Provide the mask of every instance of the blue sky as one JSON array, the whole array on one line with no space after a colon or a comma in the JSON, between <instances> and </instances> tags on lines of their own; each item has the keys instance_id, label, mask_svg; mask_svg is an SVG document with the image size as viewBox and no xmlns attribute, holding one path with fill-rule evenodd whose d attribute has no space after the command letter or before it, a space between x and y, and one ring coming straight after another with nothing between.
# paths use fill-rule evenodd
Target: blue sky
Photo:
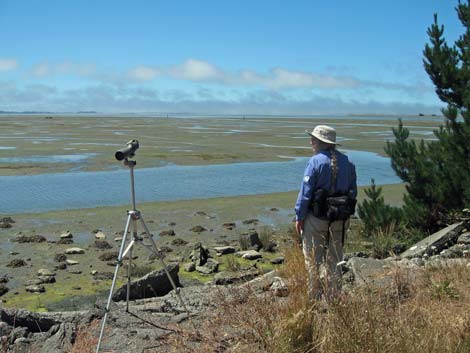
<instances>
[{"instance_id":1,"label":"blue sky","mask_svg":"<svg viewBox=\"0 0 470 353\"><path fill-rule=\"evenodd\" d=\"M311 114L390 113L398 114L438 113L442 104L435 95L433 87L422 66L422 51L427 40L426 31L436 12L445 28L446 38L452 43L463 32L454 9L458 1L427 0L283 1L222 1L198 1L40 0L34 1L0 0L0 110L33 110L67 112L90 110L105 112L187 112L199 114Z\"/></svg>"}]
</instances>

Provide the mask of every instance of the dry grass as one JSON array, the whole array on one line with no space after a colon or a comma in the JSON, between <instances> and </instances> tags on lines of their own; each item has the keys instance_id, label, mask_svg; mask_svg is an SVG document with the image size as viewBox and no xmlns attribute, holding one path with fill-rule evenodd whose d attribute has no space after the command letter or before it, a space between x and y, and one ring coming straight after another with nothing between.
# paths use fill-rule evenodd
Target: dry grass
<instances>
[{"instance_id":1,"label":"dry grass","mask_svg":"<svg viewBox=\"0 0 470 353\"><path fill-rule=\"evenodd\" d=\"M306 274L300 246L294 245L285 250L286 263L281 272L282 277L289 279L289 296L285 298L275 297L268 292L260 295L249 288L244 291L234 291L220 298L220 304L215 312L204 312L198 320L198 331L181 329L176 335L169 335L157 343L159 347L147 352L170 352L187 353L191 352L270 353L391 353L399 352L458 353L470 353L470 270L464 265L456 265L449 267L438 266L414 271L412 275L402 270L395 271L392 283L387 288L365 287L343 294L336 300L327 305L323 302L308 303L306 299ZM79 332L73 352L88 352L90 347L96 346L92 336Z\"/></svg>"},{"instance_id":2,"label":"dry grass","mask_svg":"<svg viewBox=\"0 0 470 353\"><path fill-rule=\"evenodd\" d=\"M392 285L387 288L365 287L343 295L335 301L326 305L319 302L309 305L306 300L305 270L301 250L295 246L285 251L286 263L281 276L289 279L290 295L286 298L277 298L267 293L262 296L244 292L222 300L218 311L206 324L203 337L198 340L180 337L173 342L178 352L221 352L320 353L383 353L391 352L470 353L470 271L463 265L448 267L438 267L422 270L409 277L406 272L396 271Z\"/></svg>"}]
</instances>

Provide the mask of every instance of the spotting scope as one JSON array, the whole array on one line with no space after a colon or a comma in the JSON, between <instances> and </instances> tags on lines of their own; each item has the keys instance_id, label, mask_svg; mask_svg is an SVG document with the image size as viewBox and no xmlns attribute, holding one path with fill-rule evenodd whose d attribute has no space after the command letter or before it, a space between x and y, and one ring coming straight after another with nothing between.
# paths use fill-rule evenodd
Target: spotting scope
<instances>
[{"instance_id":1,"label":"spotting scope","mask_svg":"<svg viewBox=\"0 0 470 353\"><path fill-rule=\"evenodd\" d=\"M129 141L128 141L125 148L118 150L115 154L115 158L119 161L124 160L122 159L132 158L135 154L136 150L139 148L139 144L138 140L134 139Z\"/></svg>"}]
</instances>

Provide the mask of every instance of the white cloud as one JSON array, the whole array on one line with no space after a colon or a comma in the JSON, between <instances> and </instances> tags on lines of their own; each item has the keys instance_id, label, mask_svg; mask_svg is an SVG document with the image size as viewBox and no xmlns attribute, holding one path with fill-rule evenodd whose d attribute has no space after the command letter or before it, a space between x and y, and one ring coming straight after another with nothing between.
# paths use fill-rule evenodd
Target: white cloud
<instances>
[{"instance_id":1,"label":"white cloud","mask_svg":"<svg viewBox=\"0 0 470 353\"><path fill-rule=\"evenodd\" d=\"M146 66L141 65L134 68L129 71L128 75L131 79L142 82L146 81L150 81L156 78L160 73L158 69Z\"/></svg>"},{"instance_id":2,"label":"white cloud","mask_svg":"<svg viewBox=\"0 0 470 353\"><path fill-rule=\"evenodd\" d=\"M193 59L187 59L183 64L174 66L166 70L171 77L180 79L184 80L197 81L217 81L221 82L224 81L227 75L226 73L215 66L207 62L199 60Z\"/></svg>"},{"instance_id":3,"label":"white cloud","mask_svg":"<svg viewBox=\"0 0 470 353\"><path fill-rule=\"evenodd\" d=\"M65 61L58 63L50 63L46 62L40 63L36 65L31 69L31 73L34 77L41 78L49 76L66 75L76 75L82 77L89 77L95 74L96 69L94 64L79 64L69 61Z\"/></svg>"},{"instance_id":4,"label":"white cloud","mask_svg":"<svg viewBox=\"0 0 470 353\"><path fill-rule=\"evenodd\" d=\"M0 72L3 71L10 71L16 69L18 66L18 64L17 60L13 59L4 59L0 58Z\"/></svg>"}]
</instances>

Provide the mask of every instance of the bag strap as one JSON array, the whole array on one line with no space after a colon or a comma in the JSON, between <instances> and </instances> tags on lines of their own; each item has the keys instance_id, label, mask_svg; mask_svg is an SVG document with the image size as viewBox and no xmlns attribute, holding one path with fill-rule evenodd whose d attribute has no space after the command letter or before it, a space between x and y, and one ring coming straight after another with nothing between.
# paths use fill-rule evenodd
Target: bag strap
<instances>
[{"instance_id":1,"label":"bag strap","mask_svg":"<svg viewBox=\"0 0 470 353\"><path fill-rule=\"evenodd\" d=\"M336 150L331 150L330 160L331 172L330 194L330 195L334 195L336 186L337 172L338 172L337 163L337 159Z\"/></svg>"}]
</instances>

